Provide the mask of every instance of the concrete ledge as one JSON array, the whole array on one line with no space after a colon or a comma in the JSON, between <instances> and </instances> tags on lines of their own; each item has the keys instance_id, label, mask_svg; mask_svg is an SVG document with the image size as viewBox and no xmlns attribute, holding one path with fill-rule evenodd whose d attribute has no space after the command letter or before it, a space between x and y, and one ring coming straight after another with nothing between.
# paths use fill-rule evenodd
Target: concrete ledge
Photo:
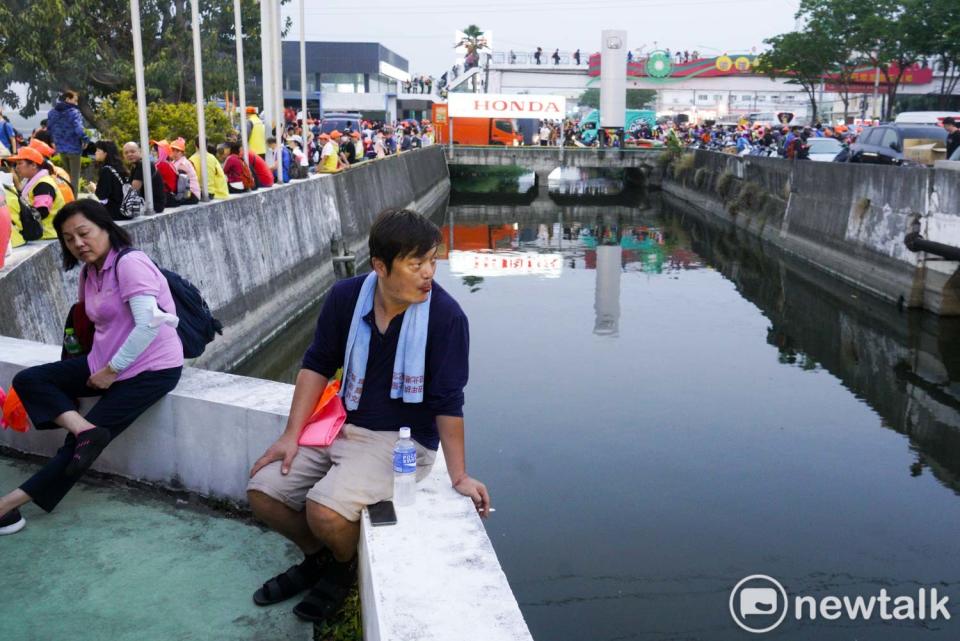
<instances>
[{"instance_id":1,"label":"concrete ledge","mask_svg":"<svg viewBox=\"0 0 960 641\"><path fill-rule=\"evenodd\" d=\"M413 506L397 508L398 525L371 527L366 509L363 513L360 546L360 583L365 641L533 641L487 534L471 500L459 494L451 487L441 451L430 476L417 485L417 499Z\"/></svg>"},{"instance_id":2,"label":"concrete ledge","mask_svg":"<svg viewBox=\"0 0 960 641\"><path fill-rule=\"evenodd\" d=\"M175 489L183 489L236 504L245 503L246 480L253 463L283 431L293 392L291 385L191 368L186 368L177 388L145 413L110 445L94 465L95 470ZM13 377L21 369L59 359L60 347L0 336L0 384L7 390ZM62 443L65 433L60 430L30 431L24 434L3 429L0 433L0 444L23 452L51 456Z\"/></svg>"}]
</instances>

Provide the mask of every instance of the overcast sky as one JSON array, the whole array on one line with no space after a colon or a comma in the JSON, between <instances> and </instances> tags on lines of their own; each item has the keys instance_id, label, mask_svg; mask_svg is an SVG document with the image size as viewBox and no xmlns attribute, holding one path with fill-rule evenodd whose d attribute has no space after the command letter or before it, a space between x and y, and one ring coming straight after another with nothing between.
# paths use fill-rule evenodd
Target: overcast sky
<instances>
[{"instance_id":1,"label":"overcast sky","mask_svg":"<svg viewBox=\"0 0 960 641\"><path fill-rule=\"evenodd\" d=\"M753 46L760 50L764 39L793 29L798 0L487 0L480 2L409 0L403 2L380 0L305 0L306 40L341 41L377 41L409 60L411 72L438 75L453 64L454 56L452 46L455 31L473 23L492 34L494 50L532 51L539 45L549 54L558 46L562 52L580 49L585 53L598 51L601 30L621 28L628 31L628 47L651 49L655 41L660 49L699 51L704 54L738 53L749 52ZM284 15L292 18L294 24L288 38L299 39L299 0L293 0L283 7Z\"/></svg>"}]
</instances>

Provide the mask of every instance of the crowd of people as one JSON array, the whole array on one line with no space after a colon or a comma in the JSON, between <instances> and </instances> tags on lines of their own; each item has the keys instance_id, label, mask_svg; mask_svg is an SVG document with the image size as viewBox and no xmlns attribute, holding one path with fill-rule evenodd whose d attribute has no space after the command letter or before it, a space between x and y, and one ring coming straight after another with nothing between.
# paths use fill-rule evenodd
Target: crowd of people
<instances>
[{"instance_id":1,"label":"crowd of people","mask_svg":"<svg viewBox=\"0 0 960 641\"><path fill-rule=\"evenodd\" d=\"M423 94L431 94L436 81L431 75L414 75L410 80L402 82L402 86L404 93Z\"/></svg>"},{"instance_id":2,"label":"crowd of people","mask_svg":"<svg viewBox=\"0 0 960 641\"><path fill-rule=\"evenodd\" d=\"M774 156L800 160L809 158L809 140L817 138L832 138L838 140L844 147L838 160L843 160L849 147L863 131L862 126L852 127L845 124L830 126L819 122L812 126L787 125L777 126L751 125L747 124L731 125L696 126L687 128L679 128L677 135L681 142L690 147L710 149L743 155L755 155Z\"/></svg>"},{"instance_id":3,"label":"crowd of people","mask_svg":"<svg viewBox=\"0 0 960 641\"><path fill-rule=\"evenodd\" d=\"M787 125L771 126L744 121L737 124L719 124L708 121L703 123L675 122L668 119L654 124L641 119L628 130L597 129L593 123L582 123L568 119L563 121L540 121L536 141L540 146L556 146L561 144L574 147L596 147L657 146L672 143L682 147L707 149L742 155L759 155L798 159L807 159L810 140L818 138L834 138L844 146L837 160L843 161L847 149L863 133L864 125L825 125L819 122L811 126Z\"/></svg>"},{"instance_id":4,"label":"crowd of people","mask_svg":"<svg viewBox=\"0 0 960 641\"><path fill-rule=\"evenodd\" d=\"M581 65L585 58L579 48L570 54L560 52L558 47L549 56L549 60L556 66L565 60L567 64ZM700 59L700 54L697 50L691 51L687 50L672 52L667 48L663 53L671 60L675 59L676 64L686 64ZM522 62L526 62L531 59L538 65L545 64L546 52L542 47L538 46L534 51L529 54L530 58L524 58ZM649 56L641 51L635 52L631 49L627 54L628 63L645 61ZM518 57L516 51L511 49L507 55L508 64L518 64Z\"/></svg>"},{"instance_id":5,"label":"crowd of people","mask_svg":"<svg viewBox=\"0 0 960 641\"><path fill-rule=\"evenodd\" d=\"M145 210L144 151L137 142L91 141L84 129L76 92L66 91L39 127L27 140L0 122L0 181L3 191L0 207L0 268L6 251L34 240L55 240L52 220L65 205L83 197L100 201L113 220L120 221L136 217ZM220 199L308 177L318 173L337 173L355 164L434 144L434 131L429 121L406 120L391 124L357 119L357 126L324 132L321 119L299 118L288 112L278 138L269 134L255 107L248 107L244 125L249 150L245 159L239 130L232 131L223 143L206 145L206 192L210 199ZM151 140L147 151L154 212L199 202L203 197L200 140L171 139ZM92 180L81 183L81 157L92 157L95 173ZM432 79L424 77L422 86L426 91Z\"/></svg>"}]
</instances>

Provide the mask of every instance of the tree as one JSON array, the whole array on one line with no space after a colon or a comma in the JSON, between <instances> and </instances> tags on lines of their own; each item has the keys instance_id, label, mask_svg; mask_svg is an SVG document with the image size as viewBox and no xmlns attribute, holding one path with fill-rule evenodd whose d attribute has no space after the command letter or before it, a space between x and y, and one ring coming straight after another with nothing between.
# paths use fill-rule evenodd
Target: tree
<instances>
[{"instance_id":1,"label":"tree","mask_svg":"<svg viewBox=\"0 0 960 641\"><path fill-rule=\"evenodd\" d=\"M759 57L756 66L757 70L771 78L788 78L787 83L799 85L808 96L811 108L810 121L816 123L818 110L816 95L824 75L830 68L836 56L832 42L827 33L815 28L809 28L802 32L790 32L764 40L770 49Z\"/></svg>"},{"instance_id":2,"label":"tree","mask_svg":"<svg viewBox=\"0 0 960 641\"><path fill-rule=\"evenodd\" d=\"M960 23L957 19L956 0L926 0L921 18L924 22L923 31L928 37L926 44L926 53L933 57L935 64L934 68L942 73L939 95L939 109L946 109L950 98L960 82Z\"/></svg>"},{"instance_id":3,"label":"tree","mask_svg":"<svg viewBox=\"0 0 960 641\"><path fill-rule=\"evenodd\" d=\"M464 71L479 65L479 55L480 51L489 48L487 40L484 36L484 32L476 25L472 24L463 30L464 36L456 43L455 48L463 47L466 51Z\"/></svg>"},{"instance_id":4,"label":"tree","mask_svg":"<svg viewBox=\"0 0 960 641\"><path fill-rule=\"evenodd\" d=\"M829 81L837 87L836 91L843 105L843 116L845 120L850 112L850 103L858 85L854 81L855 75L868 61L856 49L858 25L847 17L846 11L850 9L851 0L835 0L815 7L807 0L801 4L799 16L803 15L809 25L831 43L830 50L832 59L829 68Z\"/></svg>"},{"instance_id":5,"label":"tree","mask_svg":"<svg viewBox=\"0 0 960 641\"><path fill-rule=\"evenodd\" d=\"M657 94L656 90L642 89L628 89L626 95L626 109L643 109L652 107L656 101ZM600 103L600 93L598 88L591 88L584 91L578 99L578 103L583 106L599 109Z\"/></svg>"},{"instance_id":6,"label":"tree","mask_svg":"<svg viewBox=\"0 0 960 641\"><path fill-rule=\"evenodd\" d=\"M924 55L930 47L931 34L925 21L931 0L875 0L865 3L854 0L802 0L797 17L806 20L808 25L819 25L836 20L846 20L848 28L839 33L830 33L828 39L835 47L839 39L881 72L889 99L884 117L889 120L892 116L898 91L904 77Z\"/></svg>"},{"instance_id":7,"label":"tree","mask_svg":"<svg viewBox=\"0 0 960 641\"><path fill-rule=\"evenodd\" d=\"M152 139L171 141L178 137L182 136L188 144L188 152L192 153L195 148L194 142L198 134L195 103L169 103L162 101L151 101L147 109L148 127ZM139 125L135 95L131 91L122 91L107 98L98 105L97 114L98 119L107 123L101 132L104 138L115 141L119 146L128 141L139 142ZM233 128L226 114L214 103L209 103L205 106L206 134L208 144L217 144L224 141Z\"/></svg>"},{"instance_id":8,"label":"tree","mask_svg":"<svg viewBox=\"0 0 960 641\"><path fill-rule=\"evenodd\" d=\"M9 88L0 93L0 99L29 116L67 87L81 93L80 110L88 121L99 127L106 124L97 120L95 106L104 96L135 88L132 41L128 0L6 0L0 10L16 16L16 20L0 18L0 44L0 87L8 87L13 83L25 83L29 88L22 106ZM141 24L148 99L178 102L192 98L194 88L190 0L141 0ZM204 90L211 96L237 87L232 0L200 0L201 44L204 67ZM260 66L260 14L257 0L242 0L246 71L249 78Z\"/></svg>"}]
</instances>

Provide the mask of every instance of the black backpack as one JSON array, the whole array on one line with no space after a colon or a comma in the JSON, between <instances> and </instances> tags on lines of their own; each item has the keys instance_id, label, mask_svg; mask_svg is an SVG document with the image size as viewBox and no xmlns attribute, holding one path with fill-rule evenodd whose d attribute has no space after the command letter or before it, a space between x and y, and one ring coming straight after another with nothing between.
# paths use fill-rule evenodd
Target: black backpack
<instances>
[{"instance_id":1,"label":"black backpack","mask_svg":"<svg viewBox=\"0 0 960 641\"><path fill-rule=\"evenodd\" d=\"M214 340L215 336L223 333L222 323L212 315L208 306L197 287L175 272L157 266L167 281L176 307L175 312L179 319L177 331L182 343L185 358L197 358L203 353L207 344ZM120 251L116 259L119 263L120 257L136 249L128 247Z\"/></svg>"},{"instance_id":2,"label":"black backpack","mask_svg":"<svg viewBox=\"0 0 960 641\"><path fill-rule=\"evenodd\" d=\"M38 210L32 206L22 194L17 194L19 206L20 231L21 235L25 241L40 240L43 234L43 229L41 221L41 216Z\"/></svg>"}]
</instances>

